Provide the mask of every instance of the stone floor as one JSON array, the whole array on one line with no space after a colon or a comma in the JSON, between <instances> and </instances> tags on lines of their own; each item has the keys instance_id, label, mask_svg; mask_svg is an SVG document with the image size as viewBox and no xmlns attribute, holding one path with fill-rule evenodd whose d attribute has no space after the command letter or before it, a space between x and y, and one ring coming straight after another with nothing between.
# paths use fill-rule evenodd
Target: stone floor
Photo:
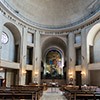
<instances>
[{"instance_id":1,"label":"stone floor","mask_svg":"<svg viewBox=\"0 0 100 100\"><path fill-rule=\"evenodd\" d=\"M40 100L67 100L63 95L63 93L58 89L60 88L48 88L47 90L43 92L43 95Z\"/></svg>"}]
</instances>

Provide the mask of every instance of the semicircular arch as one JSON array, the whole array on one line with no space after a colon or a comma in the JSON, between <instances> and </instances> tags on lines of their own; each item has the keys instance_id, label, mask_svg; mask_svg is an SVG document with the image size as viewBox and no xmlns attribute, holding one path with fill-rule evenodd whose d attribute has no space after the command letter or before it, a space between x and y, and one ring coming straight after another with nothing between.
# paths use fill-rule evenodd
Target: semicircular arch
<instances>
[{"instance_id":1,"label":"semicircular arch","mask_svg":"<svg viewBox=\"0 0 100 100\"><path fill-rule=\"evenodd\" d=\"M16 27L13 23L7 22L3 25L6 27L11 31L14 37L15 41L15 43L20 43L21 37L20 32L17 26Z\"/></svg>"},{"instance_id":2,"label":"semicircular arch","mask_svg":"<svg viewBox=\"0 0 100 100\"><path fill-rule=\"evenodd\" d=\"M96 35L100 30L100 23L96 24L92 27L88 33L87 38L87 60L88 64L90 60L90 50L89 46L93 46L94 40L94 39Z\"/></svg>"}]
</instances>

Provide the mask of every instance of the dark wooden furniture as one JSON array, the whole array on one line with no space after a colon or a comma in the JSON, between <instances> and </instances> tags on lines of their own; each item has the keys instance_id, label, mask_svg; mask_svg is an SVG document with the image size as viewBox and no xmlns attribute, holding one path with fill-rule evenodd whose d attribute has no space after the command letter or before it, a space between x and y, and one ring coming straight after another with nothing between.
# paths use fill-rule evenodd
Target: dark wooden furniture
<instances>
[{"instance_id":1,"label":"dark wooden furniture","mask_svg":"<svg viewBox=\"0 0 100 100\"><path fill-rule=\"evenodd\" d=\"M6 99L14 100L17 99L28 99L35 100L39 100L43 93L43 86L39 85L32 86L28 85L27 86L25 85L26 86L19 85L15 85L17 86L12 86L9 88L0 88L0 99L3 99L1 100Z\"/></svg>"},{"instance_id":2,"label":"dark wooden furniture","mask_svg":"<svg viewBox=\"0 0 100 100\"><path fill-rule=\"evenodd\" d=\"M96 92L96 88L98 87L94 86L88 86L85 88L86 87L82 87L81 91L78 86L69 86L65 85L61 87L60 90L62 90L64 92L64 96L69 100L87 100L92 99L93 100L100 99L100 92Z\"/></svg>"}]
</instances>

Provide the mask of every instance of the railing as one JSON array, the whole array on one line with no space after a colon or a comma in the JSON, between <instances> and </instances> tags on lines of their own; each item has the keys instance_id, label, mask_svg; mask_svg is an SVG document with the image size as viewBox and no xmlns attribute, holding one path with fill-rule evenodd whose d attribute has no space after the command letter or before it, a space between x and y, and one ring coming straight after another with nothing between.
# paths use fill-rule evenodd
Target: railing
<instances>
[{"instance_id":1,"label":"railing","mask_svg":"<svg viewBox=\"0 0 100 100\"><path fill-rule=\"evenodd\" d=\"M32 21L25 17L21 14L19 13L20 12L15 9L10 5L9 4L7 1L3 0L0 1L6 8L7 8L16 16L20 19L27 23L32 25L36 27L50 29L58 29L69 28L79 24L85 21L94 15L98 12L100 12L100 6L96 7L95 9L91 11L92 12L87 15L81 18L77 21L69 24L60 26L46 25L40 24Z\"/></svg>"}]
</instances>

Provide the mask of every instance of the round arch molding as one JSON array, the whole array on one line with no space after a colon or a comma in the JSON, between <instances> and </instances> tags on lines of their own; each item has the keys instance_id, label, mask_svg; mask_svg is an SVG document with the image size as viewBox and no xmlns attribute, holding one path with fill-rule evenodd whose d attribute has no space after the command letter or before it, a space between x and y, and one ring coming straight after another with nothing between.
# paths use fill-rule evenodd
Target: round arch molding
<instances>
[{"instance_id":1,"label":"round arch molding","mask_svg":"<svg viewBox=\"0 0 100 100\"><path fill-rule=\"evenodd\" d=\"M60 65L61 64L60 68L61 67L62 67L62 71L63 71L64 64L66 60L67 54L66 56L67 52L66 54L67 49L66 45L67 46L63 39L62 39L58 37L54 37L56 36L52 37L53 36L50 37L49 37L43 42L42 47L42 63L43 67L42 65L43 69L46 68L46 62L47 61L46 58L48 56L49 54L49 56L53 54L53 55L57 54L60 55L61 58L60 58L58 62L55 58L56 57L51 57L52 61L51 59L51 63L57 63L55 62L59 63L61 61ZM59 72L59 74L63 75L63 73L64 72ZM43 70L42 72L45 74L45 73ZM47 64L47 65L51 65L49 64Z\"/></svg>"},{"instance_id":2,"label":"round arch molding","mask_svg":"<svg viewBox=\"0 0 100 100\"><path fill-rule=\"evenodd\" d=\"M9 22L7 22L3 25L6 27L11 31L13 35L15 40L15 44L20 43L21 37L19 29L17 28L18 27L13 24Z\"/></svg>"},{"instance_id":3,"label":"round arch molding","mask_svg":"<svg viewBox=\"0 0 100 100\"><path fill-rule=\"evenodd\" d=\"M42 44L42 60L46 52L49 48L54 47L59 48L59 50L61 50L63 52L64 56L65 59L67 55L66 56L67 46L65 42L65 40L64 42L61 38L54 36L56 37L48 37Z\"/></svg>"}]
</instances>

